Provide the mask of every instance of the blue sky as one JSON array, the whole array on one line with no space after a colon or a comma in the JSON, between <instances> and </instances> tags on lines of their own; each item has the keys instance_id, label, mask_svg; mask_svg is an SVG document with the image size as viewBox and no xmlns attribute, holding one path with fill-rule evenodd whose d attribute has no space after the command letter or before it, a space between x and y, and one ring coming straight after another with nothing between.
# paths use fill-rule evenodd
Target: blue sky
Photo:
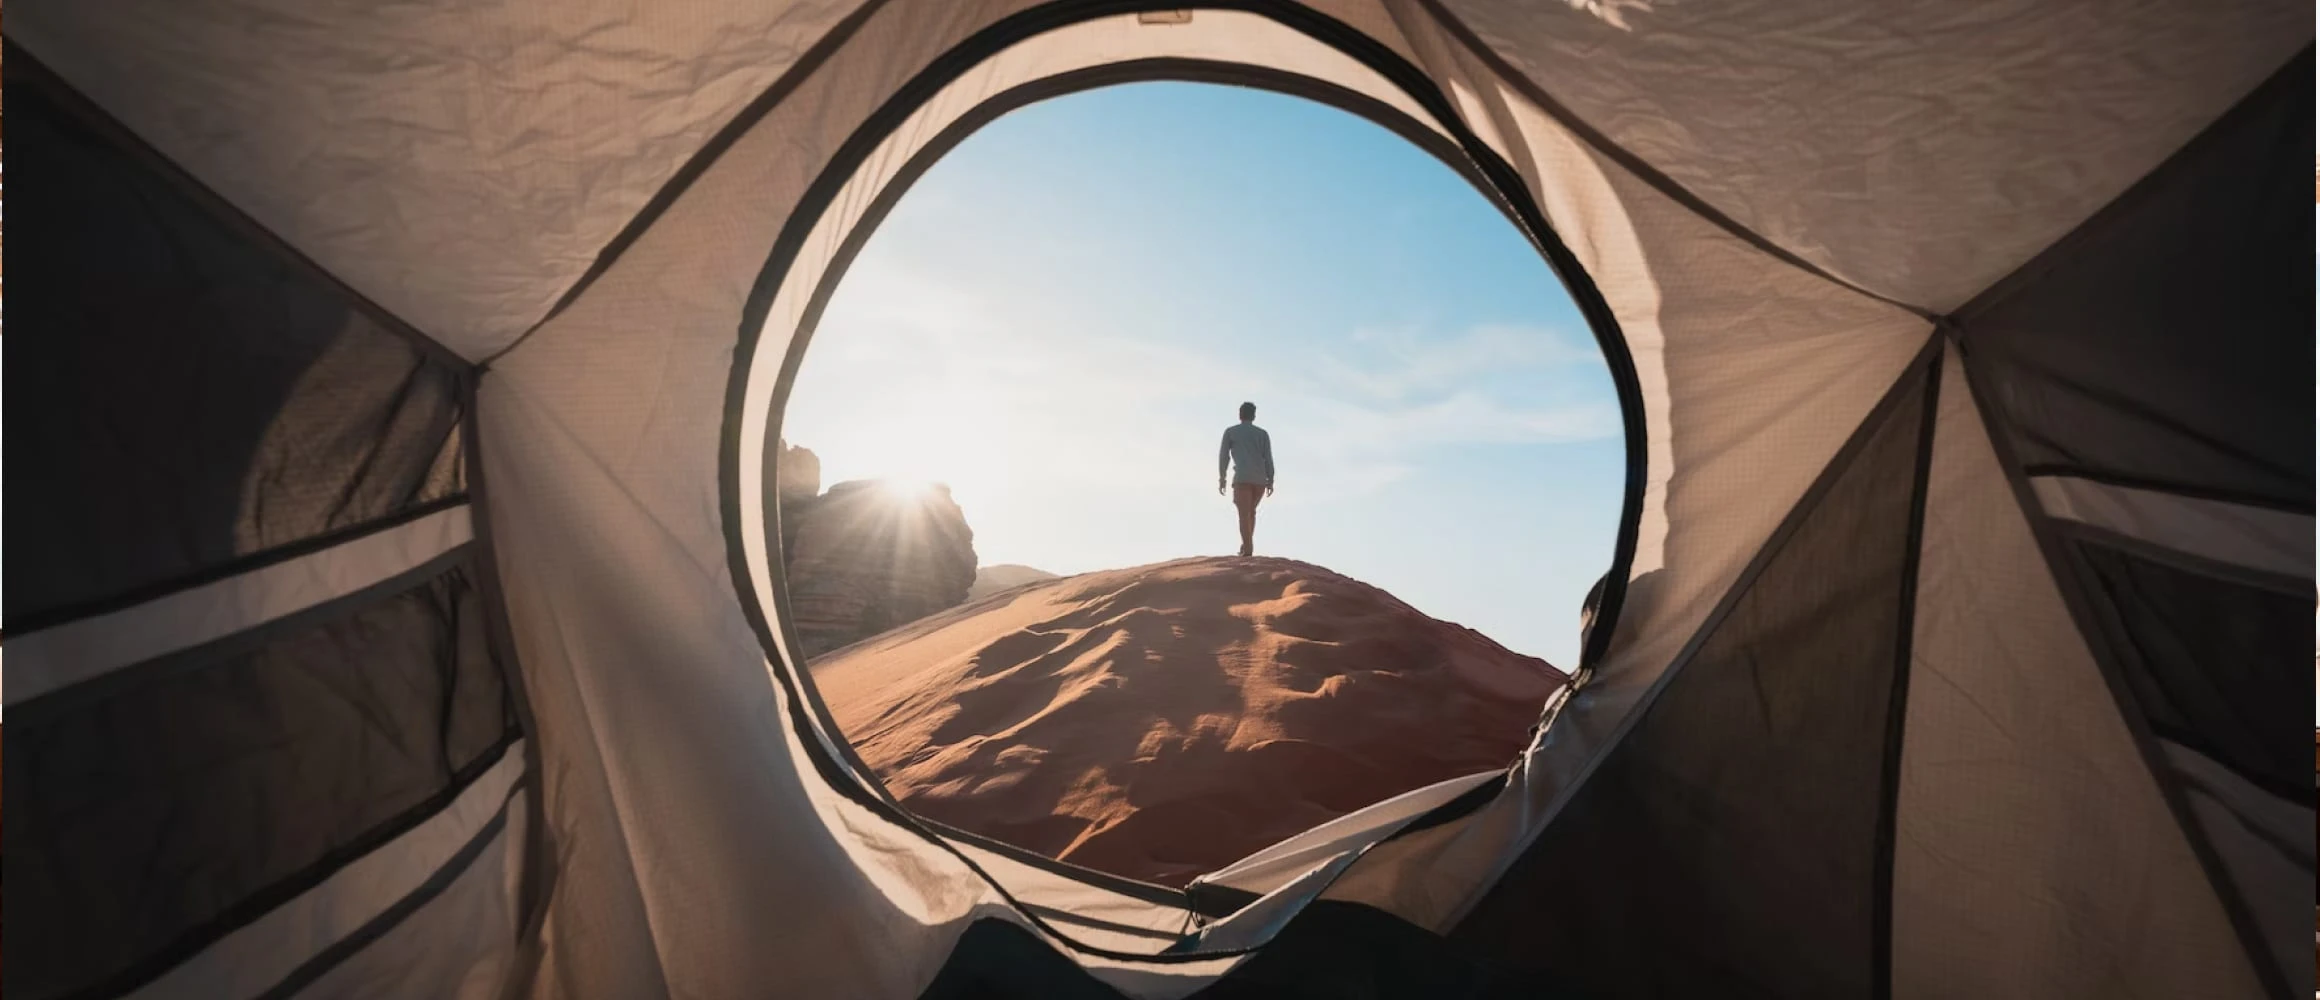
<instances>
[{"instance_id":1,"label":"blue sky","mask_svg":"<svg viewBox=\"0 0 2320 1000\"><path fill-rule=\"evenodd\" d=\"M942 160L903 198L841 282L802 367L785 421L785 437L818 453L825 483L882 476L945 480L968 515L982 563L1022 563L1065 574L1235 550L1234 511L1214 488L1217 440L1243 399L1257 402L1279 462L1279 492L1260 510L1258 552L1314 562L1382 587L1429 614L1478 629L1511 648L1574 666L1578 606L1613 550L1624 465L1617 400L1598 347L1549 266L1479 193L1438 161L1370 122L1299 99L1232 87L1152 83L1110 88L1032 105L990 124Z\"/></svg>"}]
</instances>

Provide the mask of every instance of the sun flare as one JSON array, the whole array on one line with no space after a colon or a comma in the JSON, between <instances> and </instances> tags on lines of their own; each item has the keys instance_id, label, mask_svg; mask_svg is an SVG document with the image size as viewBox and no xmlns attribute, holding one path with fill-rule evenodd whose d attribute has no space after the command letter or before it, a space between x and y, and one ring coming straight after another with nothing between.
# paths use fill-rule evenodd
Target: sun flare
<instances>
[{"instance_id":1,"label":"sun flare","mask_svg":"<svg viewBox=\"0 0 2320 1000\"><path fill-rule=\"evenodd\" d=\"M907 478L890 478L881 481L879 489L890 499L900 501L916 500L930 495L936 488L938 484L930 480Z\"/></svg>"}]
</instances>

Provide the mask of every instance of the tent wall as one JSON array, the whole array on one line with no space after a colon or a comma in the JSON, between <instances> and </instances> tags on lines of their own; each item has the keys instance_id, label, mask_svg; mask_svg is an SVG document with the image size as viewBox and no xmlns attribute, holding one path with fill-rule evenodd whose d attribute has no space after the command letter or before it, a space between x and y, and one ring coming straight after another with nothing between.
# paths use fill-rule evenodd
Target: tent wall
<instances>
[{"instance_id":1,"label":"tent wall","mask_svg":"<svg viewBox=\"0 0 2320 1000\"><path fill-rule=\"evenodd\" d=\"M1474 0L1251 1L1165 25L1097 0L427 9L106 0L23 9L7 32L141 138L19 88L20 268L20 398L57 421L28 444L48 479L17 629L7 856L54 870L16 883L21 943L9 984L30 996L411 990L549 995L912 995L1017 947L1050 953L1135 997L1251 986L1266 956L1131 957L1059 936L965 851L900 816L819 715L781 627L761 450L828 282L927 144L1016 88L1138 59L1190 59L1324 82L1464 148L1612 340L1637 458L1627 570L1578 690L1483 806L1326 863L1345 873L1281 939L1341 971L1400 952L1319 930L1342 916L1422 952L1445 930L1495 960L1554 957L1600 987L1738 977L1766 992L2029 993L2297 990L2311 802L2282 799L2270 653L2310 596L2311 472L2301 438L2301 262L2271 159L2310 148L2301 94L2251 106L2031 269L2022 268L2311 40L2303 11L2238 1L2199 8L2013 2L1963 17L1917 5L1495 5ZM1937 322L1970 367L1934 378L1923 348ZM1682 888L1706 893L1713 934L1691 934Z\"/></svg>"},{"instance_id":2,"label":"tent wall","mask_svg":"<svg viewBox=\"0 0 2320 1000\"><path fill-rule=\"evenodd\" d=\"M1930 348L1906 372L1827 469L1668 675L1635 724L1516 864L1503 875L1452 933L1452 940L1510 965L1553 969L1600 995L1862 996L1888 977L1889 848L1915 580L1924 458L1930 438L1937 355Z\"/></svg>"},{"instance_id":3,"label":"tent wall","mask_svg":"<svg viewBox=\"0 0 2320 1000\"><path fill-rule=\"evenodd\" d=\"M2254 996L2262 993L2246 954L2121 716L2086 643L2074 626L1991 442L1955 355L1945 373L1930 470L1894 851L1892 996Z\"/></svg>"},{"instance_id":4,"label":"tent wall","mask_svg":"<svg viewBox=\"0 0 2320 1000\"><path fill-rule=\"evenodd\" d=\"M18 352L19 405L42 416L14 453L23 468L38 470L40 489L19 491L13 509L41 531L18 533L15 550L39 573L21 573L9 589L11 625L20 633L121 608L455 504L464 499L459 432L463 370L380 324L329 283L252 238L61 89L23 57L8 62L19 176L41 196L21 201L17 226L45 248L19 262L20 274L37 286L19 304L19 321L40 330L73 330Z\"/></svg>"},{"instance_id":5,"label":"tent wall","mask_svg":"<svg viewBox=\"0 0 2320 1000\"><path fill-rule=\"evenodd\" d=\"M1920 316L1803 271L1701 217L1556 119L1527 89L1498 77L1483 57L1413 8L1405 19L1424 68L1458 99L1464 117L1515 163L1550 223L1606 298L1635 362L1642 389L1648 463L1629 589L1603 660L1516 767L1502 799L1465 821L1378 847L1328 895L1376 905L1437 931L1448 929L1546 824L1595 759L1633 724L1634 713L1772 532L1924 344L1931 324Z\"/></svg>"},{"instance_id":6,"label":"tent wall","mask_svg":"<svg viewBox=\"0 0 2320 1000\"><path fill-rule=\"evenodd\" d=\"M515 947L516 889L502 880L460 882L459 852L520 802L524 771L515 707L479 580L465 468L471 378L464 364L376 312L171 167L13 48L5 65L19 189L18 240L43 252L19 257L16 401L36 416L15 454L39 471L17 502L15 617L10 623L5 848L17 929L7 977L11 996L289 994L340 965L423 903L469 928L463 946L475 990L495 990Z\"/></svg>"},{"instance_id":7,"label":"tent wall","mask_svg":"<svg viewBox=\"0 0 2320 1000\"><path fill-rule=\"evenodd\" d=\"M2303 228L2304 160L2313 146L2312 51L2307 48L2231 111L2077 231L1959 313L1971 373L2001 457L2061 582L2075 626L2086 635L2147 766L2159 774L2163 789L2274 991L2302 995L2310 986L2303 928L2313 904L2312 792L2304 777L2305 714L2300 700L2281 695L2302 686L2305 625L2313 606L2313 442L2304 415L2312 393L2301 360L2310 353Z\"/></svg>"}]
</instances>

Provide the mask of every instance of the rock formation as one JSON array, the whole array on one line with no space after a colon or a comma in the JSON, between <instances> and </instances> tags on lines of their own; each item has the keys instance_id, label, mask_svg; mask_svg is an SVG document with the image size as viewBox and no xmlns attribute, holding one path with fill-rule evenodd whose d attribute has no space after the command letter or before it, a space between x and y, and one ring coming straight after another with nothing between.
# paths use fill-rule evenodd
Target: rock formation
<instances>
[{"instance_id":1,"label":"rock formation","mask_svg":"<svg viewBox=\"0 0 2320 1000\"><path fill-rule=\"evenodd\" d=\"M791 615L808 659L962 603L975 579L977 563L971 528L946 487L902 488L884 481L853 481L836 484L825 495L782 499L780 510Z\"/></svg>"},{"instance_id":2,"label":"rock formation","mask_svg":"<svg viewBox=\"0 0 2320 1000\"><path fill-rule=\"evenodd\" d=\"M785 441L777 441L778 457L772 468L778 472L775 491L783 501L811 498L820 493L820 463L817 455L808 448L787 445Z\"/></svg>"},{"instance_id":3,"label":"rock formation","mask_svg":"<svg viewBox=\"0 0 2320 1000\"><path fill-rule=\"evenodd\" d=\"M1015 564L999 564L980 567L966 597L967 601L975 601L994 594L1031 584L1057 579L1059 575L1034 568Z\"/></svg>"}]
</instances>

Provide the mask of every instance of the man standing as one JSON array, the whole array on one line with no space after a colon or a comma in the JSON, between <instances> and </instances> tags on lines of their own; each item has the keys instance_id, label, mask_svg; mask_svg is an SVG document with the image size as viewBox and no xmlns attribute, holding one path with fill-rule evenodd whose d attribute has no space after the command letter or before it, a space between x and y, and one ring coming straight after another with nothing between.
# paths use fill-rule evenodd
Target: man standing
<instances>
[{"instance_id":1,"label":"man standing","mask_svg":"<svg viewBox=\"0 0 2320 1000\"><path fill-rule=\"evenodd\" d=\"M1218 490L1221 496L1225 492L1227 464L1232 467L1233 499L1238 510L1241 541L1239 555L1245 557L1252 555L1256 508L1261 498L1272 494L1275 470L1268 433L1253 423L1257 407L1249 401L1239 406L1239 423L1227 428L1223 435L1219 456Z\"/></svg>"}]
</instances>

